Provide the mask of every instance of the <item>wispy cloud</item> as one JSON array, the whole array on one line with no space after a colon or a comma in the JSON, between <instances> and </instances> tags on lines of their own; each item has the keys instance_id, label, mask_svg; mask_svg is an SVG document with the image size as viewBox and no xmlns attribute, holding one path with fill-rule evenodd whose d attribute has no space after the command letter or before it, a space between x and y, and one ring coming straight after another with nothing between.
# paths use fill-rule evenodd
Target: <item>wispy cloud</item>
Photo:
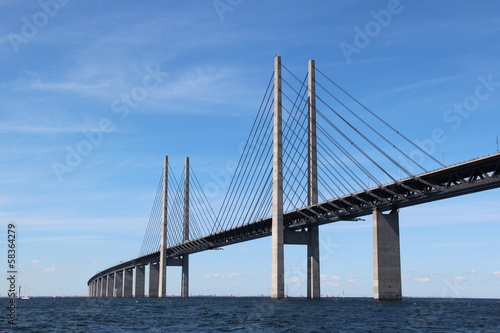
<instances>
[{"instance_id":1,"label":"wispy cloud","mask_svg":"<svg viewBox=\"0 0 500 333\"><path fill-rule=\"evenodd\" d=\"M222 274L215 273L213 274L208 274L203 276L203 279L235 279L242 276L242 274L238 273L231 273L226 275Z\"/></svg>"}]
</instances>

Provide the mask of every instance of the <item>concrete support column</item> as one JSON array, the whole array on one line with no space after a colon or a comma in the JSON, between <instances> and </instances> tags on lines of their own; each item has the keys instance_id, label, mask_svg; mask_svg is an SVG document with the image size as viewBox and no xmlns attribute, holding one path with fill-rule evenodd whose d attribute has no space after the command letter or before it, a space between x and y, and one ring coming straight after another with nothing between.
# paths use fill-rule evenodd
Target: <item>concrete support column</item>
<instances>
[{"instance_id":1,"label":"concrete support column","mask_svg":"<svg viewBox=\"0 0 500 333\"><path fill-rule=\"evenodd\" d=\"M149 297L158 297L159 285L159 263L149 263Z\"/></svg>"},{"instance_id":2,"label":"concrete support column","mask_svg":"<svg viewBox=\"0 0 500 333\"><path fill-rule=\"evenodd\" d=\"M103 276L103 282L102 297L107 297L108 285L109 281L108 280L108 275L104 275L106 276Z\"/></svg>"},{"instance_id":3,"label":"concrete support column","mask_svg":"<svg viewBox=\"0 0 500 333\"><path fill-rule=\"evenodd\" d=\"M124 290L123 297L132 297L133 295L132 291L133 289L133 268L128 268L130 269L125 269L123 272L123 280Z\"/></svg>"},{"instance_id":4,"label":"concrete support column","mask_svg":"<svg viewBox=\"0 0 500 333\"><path fill-rule=\"evenodd\" d=\"M184 255L182 261L182 276L181 297L189 297L189 255Z\"/></svg>"},{"instance_id":5,"label":"concrete support column","mask_svg":"<svg viewBox=\"0 0 500 333\"><path fill-rule=\"evenodd\" d=\"M309 111L308 122L308 204L311 206L318 203L318 187L317 164L317 150L316 127L316 104L315 81L315 60L310 60L308 64L308 107ZM307 245L307 297L315 299L320 298L320 271L319 232L319 226L310 226L308 229L309 237L309 241Z\"/></svg>"},{"instance_id":6,"label":"concrete support column","mask_svg":"<svg viewBox=\"0 0 500 333\"><path fill-rule=\"evenodd\" d=\"M183 241L186 242L189 240L190 206L190 198L189 193L190 185L190 170L189 157L186 157L185 162L185 171L184 194L184 211L183 218L184 216L183 231ZM189 255L187 254L183 256L182 261L181 297L189 297Z\"/></svg>"},{"instance_id":7,"label":"concrete support column","mask_svg":"<svg viewBox=\"0 0 500 333\"><path fill-rule=\"evenodd\" d=\"M145 267L146 266L142 265L140 266L136 266L135 269L135 290L134 297L144 297L145 295Z\"/></svg>"},{"instance_id":8,"label":"concrete support column","mask_svg":"<svg viewBox=\"0 0 500 333\"><path fill-rule=\"evenodd\" d=\"M104 280L103 282L103 277L100 277L99 280L99 288L98 297L103 297L103 288L104 290L103 286Z\"/></svg>"},{"instance_id":9,"label":"concrete support column","mask_svg":"<svg viewBox=\"0 0 500 333\"><path fill-rule=\"evenodd\" d=\"M164 297L166 294L166 280L167 258L167 241L168 219L168 156L165 156L164 161L163 188L162 213L162 218L160 238L160 251L159 272L159 276L158 297Z\"/></svg>"},{"instance_id":10,"label":"concrete support column","mask_svg":"<svg viewBox=\"0 0 500 333\"><path fill-rule=\"evenodd\" d=\"M284 298L284 236L283 213L283 203L282 142L282 107L281 84L281 56L275 57L274 80L274 107L273 152L273 178L272 213L272 243L271 274L271 298Z\"/></svg>"},{"instance_id":11,"label":"concrete support column","mask_svg":"<svg viewBox=\"0 0 500 333\"><path fill-rule=\"evenodd\" d=\"M402 294L401 271L400 258L399 221L399 216L398 212L394 210L389 214L383 214L375 209L373 216L374 276L374 298L378 300L402 300Z\"/></svg>"},{"instance_id":12,"label":"concrete support column","mask_svg":"<svg viewBox=\"0 0 500 333\"><path fill-rule=\"evenodd\" d=\"M114 291L114 297L123 297L123 271L121 270L115 272Z\"/></svg>"},{"instance_id":13,"label":"concrete support column","mask_svg":"<svg viewBox=\"0 0 500 333\"><path fill-rule=\"evenodd\" d=\"M109 274L108 275L108 287L106 296L109 297L113 297L114 287L114 275L115 274L111 273Z\"/></svg>"},{"instance_id":14,"label":"concrete support column","mask_svg":"<svg viewBox=\"0 0 500 333\"><path fill-rule=\"evenodd\" d=\"M319 235L319 230L318 226L309 227L309 242L307 245L307 297L312 299L316 299L320 298L320 266Z\"/></svg>"}]
</instances>

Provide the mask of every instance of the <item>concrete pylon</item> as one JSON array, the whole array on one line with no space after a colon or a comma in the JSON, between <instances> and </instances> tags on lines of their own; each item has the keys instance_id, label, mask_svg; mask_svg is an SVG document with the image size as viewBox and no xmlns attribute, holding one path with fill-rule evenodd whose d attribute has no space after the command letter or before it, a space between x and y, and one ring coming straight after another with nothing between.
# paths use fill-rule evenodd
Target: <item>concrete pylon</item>
<instances>
[{"instance_id":1,"label":"concrete pylon","mask_svg":"<svg viewBox=\"0 0 500 333\"><path fill-rule=\"evenodd\" d=\"M273 157L272 214L272 246L271 269L271 298L284 298L285 294L284 285L284 235L283 212L283 185L282 146L282 106L281 83L281 57L276 55L274 69L274 112Z\"/></svg>"},{"instance_id":2,"label":"concrete pylon","mask_svg":"<svg viewBox=\"0 0 500 333\"><path fill-rule=\"evenodd\" d=\"M103 275L100 279L99 298L100 297L104 297L105 295L105 286L106 288L105 282L106 284L105 279L105 278Z\"/></svg>"},{"instance_id":3,"label":"concrete pylon","mask_svg":"<svg viewBox=\"0 0 500 333\"><path fill-rule=\"evenodd\" d=\"M190 209L189 192L190 176L189 178L190 170L189 157L186 157L185 162L185 173L184 192L184 196L183 233L183 241L185 242L189 240L189 227L190 217L189 213ZM182 260L181 297L189 297L189 254L184 254Z\"/></svg>"},{"instance_id":4,"label":"concrete pylon","mask_svg":"<svg viewBox=\"0 0 500 333\"><path fill-rule=\"evenodd\" d=\"M114 279L114 275L115 274L111 273L109 274L108 275L108 281L107 286L108 284L107 293L106 297L113 297Z\"/></svg>"},{"instance_id":5,"label":"concrete pylon","mask_svg":"<svg viewBox=\"0 0 500 333\"><path fill-rule=\"evenodd\" d=\"M402 300L402 294L401 271L400 256L399 223L399 214L395 209L389 214L383 214L375 209L373 216L373 242L374 250L374 298L378 300Z\"/></svg>"},{"instance_id":6,"label":"concrete pylon","mask_svg":"<svg viewBox=\"0 0 500 333\"><path fill-rule=\"evenodd\" d=\"M121 270L115 272L114 287L114 297L123 297L123 271Z\"/></svg>"},{"instance_id":7,"label":"concrete pylon","mask_svg":"<svg viewBox=\"0 0 500 333\"><path fill-rule=\"evenodd\" d=\"M133 268L128 268L124 270L123 271L123 297L132 297L133 295Z\"/></svg>"},{"instance_id":8,"label":"concrete pylon","mask_svg":"<svg viewBox=\"0 0 500 333\"><path fill-rule=\"evenodd\" d=\"M168 156L165 156L164 161L163 188L162 213L162 219L160 237L160 251L159 272L159 276L158 297L165 297L166 293L166 279L167 259L167 255L166 248L167 250L168 211Z\"/></svg>"},{"instance_id":9,"label":"concrete pylon","mask_svg":"<svg viewBox=\"0 0 500 333\"><path fill-rule=\"evenodd\" d=\"M145 295L145 265L135 266L135 288L134 297L144 297Z\"/></svg>"},{"instance_id":10,"label":"concrete pylon","mask_svg":"<svg viewBox=\"0 0 500 333\"><path fill-rule=\"evenodd\" d=\"M316 119L316 104L315 81L315 60L310 60L308 64L308 98L309 102L308 131L308 203L310 206L318 203L318 184L317 161ZM320 298L320 266L319 235L319 226L308 226L309 240L307 247L307 297L315 299Z\"/></svg>"},{"instance_id":11,"label":"concrete pylon","mask_svg":"<svg viewBox=\"0 0 500 333\"><path fill-rule=\"evenodd\" d=\"M149 292L148 297L158 297L159 287L159 263L155 263L151 262L149 264Z\"/></svg>"}]
</instances>

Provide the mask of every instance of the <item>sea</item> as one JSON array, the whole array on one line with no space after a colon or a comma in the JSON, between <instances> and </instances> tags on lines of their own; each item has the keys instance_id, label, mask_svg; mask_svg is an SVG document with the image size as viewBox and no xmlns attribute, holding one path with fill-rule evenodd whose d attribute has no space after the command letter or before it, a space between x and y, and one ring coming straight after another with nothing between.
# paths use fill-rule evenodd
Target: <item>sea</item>
<instances>
[{"instance_id":1,"label":"sea","mask_svg":"<svg viewBox=\"0 0 500 333\"><path fill-rule=\"evenodd\" d=\"M233 297L101 298L72 297L56 298L32 298L25 300L16 300L15 324L9 324L9 298L0 299L1 308L3 313L0 325L0 332L198 332L381 332L500 332L500 299L448 299L406 298L401 301L379 301L369 298L323 298L316 301L302 298L273 299L261 297Z\"/></svg>"}]
</instances>

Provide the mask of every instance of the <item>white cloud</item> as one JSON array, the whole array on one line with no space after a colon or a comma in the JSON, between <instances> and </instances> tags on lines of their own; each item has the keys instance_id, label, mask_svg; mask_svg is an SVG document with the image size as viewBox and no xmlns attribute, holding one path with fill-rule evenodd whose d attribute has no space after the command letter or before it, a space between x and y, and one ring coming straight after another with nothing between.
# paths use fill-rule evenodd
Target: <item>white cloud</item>
<instances>
[{"instance_id":1,"label":"white cloud","mask_svg":"<svg viewBox=\"0 0 500 333\"><path fill-rule=\"evenodd\" d=\"M430 278L426 277L414 277L410 279L411 282L420 283L426 283L430 282Z\"/></svg>"},{"instance_id":2,"label":"white cloud","mask_svg":"<svg viewBox=\"0 0 500 333\"><path fill-rule=\"evenodd\" d=\"M341 280L342 278L338 276L330 276L326 274L321 274L320 277L320 279L324 281Z\"/></svg>"},{"instance_id":3,"label":"white cloud","mask_svg":"<svg viewBox=\"0 0 500 333\"><path fill-rule=\"evenodd\" d=\"M33 260L29 263L32 264L38 264L42 262L39 260Z\"/></svg>"},{"instance_id":4,"label":"white cloud","mask_svg":"<svg viewBox=\"0 0 500 333\"><path fill-rule=\"evenodd\" d=\"M216 273L214 274L208 274L203 276L203 279L234 279L241 276L243 275L239 273L231 273L227 275L225 275Z\"/></svg>"},{"instance_id":5,"label":"white cloud","mask_svg":"<svg viewBox=\"0 0 500 333\"><path fill-rule=\"evenodd\" d=\"M496 271L492 273L495 278L500 278L500 271Z\"/></svg>"},{"instance_id":6,"label":"white cloud","mask_svg":"<svg viewBox=\"0 0 500 333\"><path fill-rule=\"evenodd\" d=\"M347 282L352 283L356 282L355 281L355 279L353 278L351 278L347 280Z\"/></svg>"},{"instance_id":7,"label":"white cloud","mask_svg":"<svg viewBox=\"0 0 500 333\"><path fill-rule=\"evenodd\" d=\"M47 268L42 271L47 273L56 271L56 268L54 267L49 267L51 268Z\"/></svg>"},{"instance_id":8,"label":"white cloud","mask_svg":"<svg viewBox=\"0 0 500 333\"><path fill-rule=\"evenodd\" d=\"M305 280L305 279L298 276L295 276L291 278L290 281L292 283L304 282Z\"/></svg>"}]
</instances>

